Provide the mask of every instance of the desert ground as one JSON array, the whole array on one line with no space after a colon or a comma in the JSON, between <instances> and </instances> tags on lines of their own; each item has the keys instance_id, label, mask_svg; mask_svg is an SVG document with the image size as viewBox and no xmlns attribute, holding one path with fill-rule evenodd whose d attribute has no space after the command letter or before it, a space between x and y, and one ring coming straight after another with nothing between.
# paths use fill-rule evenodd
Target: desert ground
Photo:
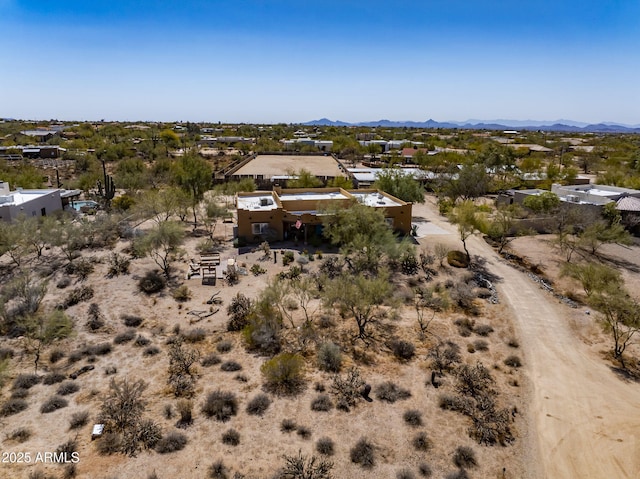
<instances>
[{"instance_id":1,"label":"desert ground","mask_svg":"<svg viewBox=\"0 0 640 479\"><path fill-rule=\"evenodd\" d=\"M368 347L348 340L351 323L334 315L335 328L318 328L316 341L331 339L341 344L344 354L344 369L357 365L367 383L373 386L372 402L361 401L350 411L315 412L309 409L319 383L329 391L333 375L316 369L313 346L302 351L306 361L306 389L294 398L271 395L272 403L262 417L246 413L246 403L264 389L260 368L266 358L244 350L242 334L226 332L227 305L238 292L254 298L272 276L287 269L281 265L281 251L306 249L289 243L272 246L279 260L261 260L262 252L231 247L230 232L220 225L216 233L223 238L222 263L231 258L248 269L258 263L267 274L241 276L239 285L202 286L199 278L185 279L189 260L196 257L197 238L188 239L185 258L176 265L175 284L186 283L193 295L185 304L174 301L169 288L150 297L138 291L136 280L155 265L147 258L133 260L129 275L107 278L106 251L82 252L95 258L96 270L84 281L95 288L94 298L107 322L99 332L90 332L84 327L89 302L70 307L67 312L76 322L77 335L55 346L69 354L84 345L112 342L115 335L126 330L121 318L125 314L138 315L145 319L136 332L161 349L158 355L149 356L133 343L114 345L111 354L92 358L95 369L77 378L81 390L68 397L69 406L44 415L38 409L57 387L39 384L30 389L26 411L0 419L2 452L46 452L75 437L80 460L75 477L95 479L145 478L155 471L159 479L182 477L207 478L209 466L217 460L248 478L272 478L283 463L283 455L318 455L314 445L320 437L331 437L335 443L333 476L337 478L393 478L405 468L419 478L418 465L427 463L437 478L457 471L451 459L457 446L469 446L475 451L478 465L467 472L474 478L639 478L640 472L640 384L626 380L613 371L606 353L610 343L585 307L572 308L539 286L529 275L506 262L481 238L471 238L468 249L495 279L499 302L494 304L478 299L481 312L473 321L493 327L486 351L469 352L468 343L478 337L460 337L453 322L465 315L457 310L436 314L425 339L419 339L414 309L408 303L386 321L390 334L415 343L417 356L409 362L396 361L383 340ZM164 432L176 431L176 417L167 418L163 410L177 401L167 384L167 341L179 328L183 332L202 327L206 339L189 345L205 357L223 340L234 344L231 350L220 354L222 361L237 361L243 368L236 372L223 372L219 365L198 367L193 424L180 431L189 439L185 449L165 455L143 450L133 457L99 454L90 434L111 377L146 380L147 415L161 425ZM464 364L482 363L492 372L501 407L513 410L514 443L504 446L482 446L468 436L469 418L438 406L439 395L453 387L453 378L445 375L438 390L429 383L432 367L426 354L442 338L459 344ZM438 214L432 197L423 205L414 205L414 216L424 220L426 234L418 238L417 251L427 251L439 242L461 250L456 228ZM513 252L540 266L548 278L556 278L560 258L547 237L519 237L510 245ZM199 411L207 393L217 389L234 392L240 403L238 414L225 423L209 419ZM0 478L28 478L38 470L60 478L62 465L0 463ZM637 278L631 267L640 267L639 248L606 247L604 253L625 267L624 277L633 285ZM361 436L375 444L376 466L366 470L351 462L349 450ZM5 340L3 345L16 351L9 377L33 370L33 359L19 339ZM411 392L410 397L392 404L376 399L376 386L389 379ZM43 359L39 374L59 371L67 375L87 362L71 363L64 359L54 365ZM312 431L310 437L280 431L282 419L290 419ZM75 431L68 430L71 414L87 410L91 418L87 425ZM421 411L424 425L414 429L403 422L403 413L411 408ZM217 291L223 302L216 313L199 321L191 312L213 312L207 301ZM427 452L414 449L412 440L419 431L426 432L432 445ZM454 280L464 273L445 265L432 281ZM221 434L232 427L240 433L240 445L223 445ZM51 286L42 306L53 307L65 293ZM23 444L6 437L21 426L33 433ZM508 368L502 361L514 352L523 360L522 368ZM566 280L557 280L555 287L564 292L577 287ZM11 380L2 388L0 402L11 395ZM317 270L320 260L304 266L309 273ZM397 294L400 298L409 288L399 284ZM122 251L128 244L120 241L115 250ZM336 252L322 248L325 259ZM302 313L297 309L293 314L298 322ZM520 347L509 347L515 338ZM56 280L65 273L55 272Z\"/></svg>"}]
</instances>

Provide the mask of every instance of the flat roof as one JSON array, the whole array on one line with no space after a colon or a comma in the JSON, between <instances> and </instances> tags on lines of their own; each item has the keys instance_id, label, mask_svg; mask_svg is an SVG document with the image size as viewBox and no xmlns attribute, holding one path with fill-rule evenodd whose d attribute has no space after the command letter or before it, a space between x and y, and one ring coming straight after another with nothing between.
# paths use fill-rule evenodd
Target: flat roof
<instances>
[{"instance_id":1,"label":"flat roof","mask_svg":"<svg viewBox=\"0 0 640 479\"><path fill-rule=\"evenodd\" d=\"M323 192L316 192L311 191L307 192L285 193L280 194L279 197L282 201L307 200L316 200L314 201L323 200L348 199L350 198L346 196L341 192L339 191Z\"/></svg>"},{"instance_id":2,"label":"flat roof","mask_svg":"<svg viewBox=\"0 0 640 479\"><path fill-rule=\"evenodd\" d=\"M17 206L21 205L38 198L60 191L61 190L55 189L48 190L27 190L13 191L6 195L0 195L0 206Z\"/></svg>"},{"instance_id":3,"label":"flat roof","mask_svg":"<svg viewBox=\"0 0 640 479\"><path fill-rule=\"evenodd\" d=\"M402 203L395 201L388 196L378 192L367 192L349 191L358 201L367 206L375 207L379 207L400 206Z\"/></svg>"},{"instance_id":4,"label":"flat roof","mask_svg":"<svg viewBox=\"0 0 640 479\"><path fill-rule=\"evenodd\" d=\"M277 209L278 207L273 194L270 192L264 192L251 195L237 196L237 208L242 210L263 211L267 211Z\"/></svg>"},{"instance_id":5,"label":"flat roof","mask_svg":"<svg viewBox=\"0 0 640 479\"><path fill-rule=\"evenodd\" d=\"M332 156L326 155L258 155L235 172L232 176L253 176L262 175L266 178L270 178L278 175L288 175L290 171L298 172L301 168L309 171L312 175L320 177L331 177L346 176L339 167L338 163Z\"/></svg>"}]
</instances>

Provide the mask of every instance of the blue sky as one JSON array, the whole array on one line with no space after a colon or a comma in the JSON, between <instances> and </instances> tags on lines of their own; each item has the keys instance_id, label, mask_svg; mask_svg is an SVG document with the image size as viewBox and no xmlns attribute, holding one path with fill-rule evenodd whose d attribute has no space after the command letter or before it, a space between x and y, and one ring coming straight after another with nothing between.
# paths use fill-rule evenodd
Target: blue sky
<instances>
[{"instance_id":1,"label":"blue sky","mask_svg":"<svg viewBox=\"0 0 640 479\"><path fill-rule=\"evenodd\" d=\"M323 117L351 122L382 119L403 120L529 119L552 120L562 118L588 122L606 121L640 125L640 2L636 0L579 1L427 0L418 1L250 0L219 1L191 0L149 0L36 1L0 0L0 116L29 119L207 121L268 123L302 122Z\"/></svg>"}]
</instances>

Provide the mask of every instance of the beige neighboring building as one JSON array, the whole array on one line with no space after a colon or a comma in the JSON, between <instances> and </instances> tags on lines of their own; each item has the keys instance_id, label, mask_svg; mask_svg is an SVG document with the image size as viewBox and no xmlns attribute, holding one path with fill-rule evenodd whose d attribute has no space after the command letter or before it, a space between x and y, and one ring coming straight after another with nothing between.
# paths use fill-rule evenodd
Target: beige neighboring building
<instances>
[{"instance_id":1,"label":"beige neighboring building","mask_svg":"<svg viewBox=\"0 0 640 479\"><path fill-rule=\"evenodd\" d=\"M239 193L237 199L237 238L243 238L250 243L266 241L279 241L296 238L303 240L322 236L322 220L320 212L331 207L342 207L346 208L354 202L358 202L368 206L384 209L387 222L392 229L408 235L411 231L412 205L378 190L371 189L347 190L340 188L314 188L312 189L277 189L273 191L258 191L250 193Z\"/></svg>"}]
</instances>

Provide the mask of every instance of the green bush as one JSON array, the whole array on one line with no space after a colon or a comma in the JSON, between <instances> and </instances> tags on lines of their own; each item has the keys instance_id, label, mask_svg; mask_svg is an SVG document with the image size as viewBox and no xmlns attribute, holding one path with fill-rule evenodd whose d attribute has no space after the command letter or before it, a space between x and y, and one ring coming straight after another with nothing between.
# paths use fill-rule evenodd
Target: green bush
<instances>
[{"instance_id":1,"label":"green bush","mask_svg":"<svg viewBox=\"0 0 640 479\"><path fill-rule=\"evenodd\" d=\"M174 300L181 302L185 302L191 299L192 295L190 290L187 285L181 285L175 289L172 293Z\"/></svg>"},{"instance_id":2,"label":"green bush","mask_svg":"<svg viewBox=\"0 0 640 479\"><path fill-rule=\"evenodd\" d=\"M229 317L227 324L227 331L239 331L245 328L248 323L250 314L252 313L253 307L253 303L251 300L241 293L237 293L231 301L231 302L227 308L227 313Z\"/></svg>"},{"instance_id":3,"label":"green bush","mask_svg":"<svg viewBox=\"0 0 640 479\"><path fill-rule=\"evenodd\" d=\"M300 355L289 353L282 353L265 362L261 367L261 371L265 381L265 386L270 390L279 394L294 394L300 391L304 381L304 360Z\"/></svg>"},{"instance_id":4,"label":"green bush","mask_svg":"<svg viewBox=\"0 0 640 479\"><path fill-rule=\"evenodd\" d=\"M285 251L282 255L282 265L286 267L294 261L294 253L291 251Z\"/></svg>"},{"instance_id":5,"label":"green bush","mask_svg":"<svg viewBox=\"0 0 640 479\"><path fill-rule=\"evenodd\" d=\"M331 342L322 343L318 348L317 353L318 367L322 370L336 373L340 371L342 362L342 355L339 346Z\"/></svg>"},{"instance_id":6,"label":"green bush","mask_svg":"<svg viewBox=\"0 0 640 479\"><path fill-rule=\"evenodd\" d=\"M153 294L158 292L164 289L166 285L166 279L157 270L148 271L138 282L138 288L146 294Z\"/></svg>"}]
</instances>

